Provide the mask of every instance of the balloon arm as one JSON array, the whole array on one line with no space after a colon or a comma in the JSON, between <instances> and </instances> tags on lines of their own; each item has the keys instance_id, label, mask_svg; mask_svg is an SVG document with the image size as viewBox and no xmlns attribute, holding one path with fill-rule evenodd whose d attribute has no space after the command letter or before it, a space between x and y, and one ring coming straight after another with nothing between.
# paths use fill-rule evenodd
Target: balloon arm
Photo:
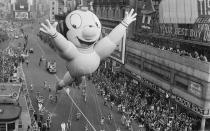
<instances>
[{"instance_id":1,"label":"balloon arm","mask_svg":"<svg viewBox=\"0 0 210 131\"><path fill-rule=\"evenodd\" d=\"M96 44L94 48L97 53L100 57L102 59L106 58L107 57L114 51L116 47L119 43L119 42L123 37L126 32L126 27L124 25L120 24L114 28L110 33L110 34L102 39Z\"/></svg>"},{"instance_id":2,"label":"balloon arm","mask_svg":"<svg viewBox=\"0 0 210 131\"><path fill-rule=\"evenodd\" d=\"M119 44L119 42L123 37L126 32L126 28L127 29L124 25L120 23L120 24L113 29L108 35L108 37L113 43L118 44Z\"/></svg>"},{"instance_id":3,"label":"balloon arm","mask_svg":"<svg viewBox=\"0 0 210 131\"><path fill-rule=\"evenodd\" d=\"M75 58L76 55L78 50L77 49L72 42L68 41L65 37L58 32L57 31L57 35L54 39L56 48L58 49L60 53L59 53L64 59L71 60L74 58Z\"/></svg>"}]
</instances>

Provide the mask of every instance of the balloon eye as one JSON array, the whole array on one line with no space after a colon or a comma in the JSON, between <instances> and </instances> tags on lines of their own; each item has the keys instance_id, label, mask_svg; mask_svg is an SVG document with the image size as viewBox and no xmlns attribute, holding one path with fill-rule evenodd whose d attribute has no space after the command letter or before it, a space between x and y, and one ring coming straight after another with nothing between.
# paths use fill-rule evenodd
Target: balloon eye
<instances>
[{"instance_id":1,"label":"balloon eye","mask_svg":"<svg viewBox=\"0 0 210 131\"><path fill-rule=\"evenodd\" d=\"M96 17L98 16L92 15L93 19L94 20L97 27L100 28L101 24L100 26L100 22L98 18Z\"/></svg>"},{"instance_id":2,"label":"balloon eye","mask_svg":"<svg viewBox=\"0 0 210 131\"><path fill-rule=\"evenodd\" d=\"M95 23L97 27L99 27L98 23L97 22Z\"/></svg>"},{"instance_id":3,"label":"balloon eye","mask_svg":"<svg viewBox=\"0 0 210 131\"><path fill-rule=\"evenodd\" d=\"M72 27L76 29L76 25L72 25Z\"/></svg>"},{"instance_id":4,"label":"balloon eye","mask_svg":"<svg viewBox=\"0 0 210 131\"><path fill-rule=\"evenodd\" d=\"M70 22L73 28L75 28L75 29L80 27L82 23L82 20L80 15L76 14L72 14L70 18Z\"/></svg>"}]
</instances>

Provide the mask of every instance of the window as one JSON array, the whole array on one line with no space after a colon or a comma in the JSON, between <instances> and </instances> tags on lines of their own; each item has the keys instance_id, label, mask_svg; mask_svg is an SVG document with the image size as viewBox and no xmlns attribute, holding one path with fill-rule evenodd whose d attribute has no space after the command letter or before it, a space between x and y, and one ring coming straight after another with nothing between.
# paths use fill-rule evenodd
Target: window
<instances>
[{"instance_id":1,"label":"window","mask_svg":"<svg viewBox=\"0 0 210 131\"><path fill-rule=\"evenodd\" d=\"M52 7L52 10L54 10L54 7Z\"/></svg>"},{"instance_id":2,"label":"window","mask_svg":"<svg viewBox=\"0 0 210 131\"><path fill-rule=\"evenodd\" d=\"M176 75L175 76L175 82L176 86L177 86L185 90L188 90L188 80L182 76Z\"/></svg>"},{"instance_id":3,"label":"window","mask_svg":"<svg viewBox=\"0 0 210 131\"><path fill-rule=\"evenodd\" d=\"M0 131L6 131L6 123L0 123Z\"/></svg>"},{"instance_id":4,"label":"window","mask_svg":"<svg viewBox=\"0 0 210 131\"><path fill-rule=\"evenodd\" d=\"M141 68L141 58L133 54L129 54L131 53L127 54L127 63L139 69Z\"/></svg>"},{"instance_id":5,"label":"window","mask_svg":"<svg viewBox=\"0 0 210 131\"><path fill-rule=\"evenodd\" d=\"M54 12L52 12L52 15L54 15Z\"/></svg>"},{"instance_id":6,"label":"window","mask_svg":"<svg viewBox=\"0 0 210 131\"><path fill-rule=\"evenodd\" d=\"M8 131L14 131L15 129L15 123L8 123L7 126Z\"/></svg>"},{"instance_id":7,"label":"window","mask_svg":"<svg viewBox=\"0 0 210 131\"><path fill-rule=\"evenodd\" d=\"M144 70L147 72L152 73L152 74L157 76L163 80L169 82L170 80L170 71L166 70L161 68L159 64L159 67L158 65L154 65L150 63L146 62L144 62Z\"/></svg>"},{"instance_id":8,"label":"window","mask_svg":"<svg viewBox=\"0 0 210 131\"><path fill-rule=\"evenodd\" d=\"M56 2L52 2L53 6L55 3Z\"/></svg>"}]
</instances>

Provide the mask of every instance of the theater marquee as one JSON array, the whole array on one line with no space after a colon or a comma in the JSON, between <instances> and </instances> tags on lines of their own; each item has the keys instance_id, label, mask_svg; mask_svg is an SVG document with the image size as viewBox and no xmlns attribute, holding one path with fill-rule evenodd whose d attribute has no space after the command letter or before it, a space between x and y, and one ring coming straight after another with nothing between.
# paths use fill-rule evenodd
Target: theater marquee
<instances>
[{"instance_id":1,"label":"theater marquee","mask_svg":"<svg viewBox=\"0 0 210 131\"><path fill-rule=\"evenodd\" d=\"M18 19L28 19L29 18L28 13L29 12L15 12L15 18Z\"/></svg>"},{"instance_id":2,"label":"theater marquee","mask_svg":"<svg viewBox=\"0 0 210 131\"><path fill-rule=\"evenodd\" d=\"M125 60L125 47L126 33L125 33L123 37L119 42L118 45L114 51L111 55L110 57L115 60L123 64L124 64ZM112 30L112 28L104 27L102 27L102 37L104 37L108 35Z\"/></svg>"}]
</instances>

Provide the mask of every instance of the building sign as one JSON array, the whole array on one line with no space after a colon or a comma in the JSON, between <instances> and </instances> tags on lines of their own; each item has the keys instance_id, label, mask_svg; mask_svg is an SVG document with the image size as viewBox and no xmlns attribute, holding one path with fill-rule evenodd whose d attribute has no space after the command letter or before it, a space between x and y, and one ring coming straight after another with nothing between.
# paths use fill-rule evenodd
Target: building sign
<instances>
[{"instance_id":1,"label":"building sign","mask_svg":"<svg viewBox=\"0 0 210 131\"><path fill-rule=\"evenodd\" d=\"M194 82L191 81L190 83L189 90L190 92L197 96L201 97L202 93L202 88L201 84Z\"/></svg>"},{"instance_id":2,"label":"building sign","mask_svg":"<svg viewBox=\"0 0 210 131\"><path fill-rule=\"evenodd\" d=\"M29 11L29 6L27 2L27 1L23 2L16 2L15 5L15 11Z\"/></svg>"},{"instance_id":3,"label":"building sign","mask_svg":"<svg viewBox=\"0 0 210 131\"><path fill-rule=\"evenodd\" d=\"M167 25L163 24L165 25L160 25L160 33L163 35L178 36L187 36L195 38L200 38L201 34L201 31L200 30L196 30L192 29L182 28L174 27L170 25Z\"/></svg>"},{"instance_id":4,"label":"building sign","mask_svg":"<svg viewBox=\"0 0 210 131\"><path fill-rule=\"evenodd\" d=\"M28 19L29 17L28 16L28 12L15 12L15 18L18 19Z\"/></svg>"},{"instance_id":5,"label":"building sign","mask_svg":"<svg viewBox=\"0 0 210 131\"><path fill-rule=\"evenodd\" d=\"M206 16L210 16L210 0L197 0L198 6L198 15L201 16L205 15Z\"/></svg>"},{"instance_id":6,"label":"building sign","mask_svg":"<svg viewBox=\"0 0 210 131\"><path fill-rule=\"evenodd\" d=\"M124 34L123 38L119 41L118 45L115 50L111 55L110 57L115 60L123 64L124 64L125 60L125 46L126 34ZM102 27L102 36L104 37L108 35L112 30L112 28Z\"/></svg>"},{"instance_id":7,"label":"building sign","mask_svg":"<svg viewBox=\"0 0 210 131\"><path fill-rule=\"evenodd\" d=\"M198 27L190 29L186 28L184 28L174 27L173 25L161 24L160 27L160 34L165 36L178 37L183 38L183 37L187 38L191 40L203 41L207 42L210 41L210 28L208 24L198 25Z\"/></svg>"},{"instance_id":8,"label":"building sign","mask_svg":"<svg viewBox=\"0 0 210 131\"><path fill-rule=\"evenodd\" d=\"M190 102L180 97L176 96L175 101L188 108L201 115L209 115L209 110L205 110L202 108L198 106L197 105Z\"/></svg>"}]
</instances>

